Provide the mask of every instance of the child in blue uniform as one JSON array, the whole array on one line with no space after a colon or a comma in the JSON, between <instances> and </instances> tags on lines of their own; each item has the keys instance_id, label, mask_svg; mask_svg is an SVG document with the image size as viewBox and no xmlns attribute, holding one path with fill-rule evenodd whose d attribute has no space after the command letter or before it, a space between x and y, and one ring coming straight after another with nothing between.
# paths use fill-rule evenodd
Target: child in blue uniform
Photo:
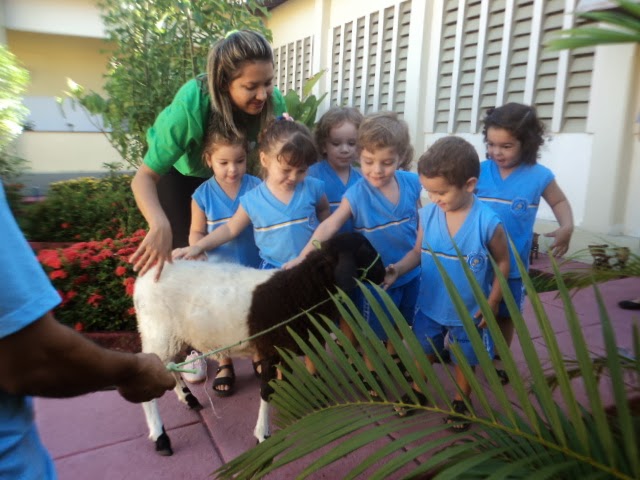
<instances>
[{"instance_id":1,"label":"child in blue uniform","mask_svg":"<svg viewBox=\"0 0 640 480\"><path fill-rule=\"evenodd\" d=\"M409 167L413 153L407 124L391 112L381 112L365 117L358 132L362 178L346 191L340 205L332 215L318 227L312 239L322 241L334 236L349 219L353 220L354 231L362 233L378 251L385 265L395 263L414 247L418 224L417 212L419 207L421 188L417 174L399 170ZM388 293L409 323L413 317L419 285L419 267L417 266L402 275ZM359 302L364 316L380 340L386 341L387 337L379 321L362 295ZM314 248L311 240L293 264L299 261ZM390 342L387 346L391 354L395 353Z\"/></svg>"},{"instance_id":2,"label":"child in blue uniform","mask_svg":"<svg viewBox=\"0 0 640 480\"><path fill-rule=\"evenodd\" d=\"M315 129L316 146L323 159L309 168L308 175L322 180L325 184L325 190L330 206L331 214L338 208L347 189L355 184L363 176L353 166L358 157L357 144L358 130L363 118L359 110L352 107L331 107L320 119ZM348 219L338 233L354 231L352 221Z\"/></svg>"},{"instance_id":3,"label":"child in blue uniform","mask_svg":"<svg viewBox=\"0 0 640 480\"><path fill-rule=\"evenodd\" d=\"M226 223L238 209L241 196L260 184L262 180L246 173L247 165L247 146L245 137L242 133L225 135L223 125L212 122L208 130L203 153L203 161L213 172L213 176L197 188L193 195L191 208L192 212L189 236L189 244L193 245L208 234ZM210 260L236 263L257 268L260 261L252 230L246 228L239 236L227 243L207 252ZM233 394L235 382L235 373L231 358L225 357L220 359L213 386L214 393L222 398ZM194 374L184 373L182 377L191 382L204 380L206 363L201 359L192 364L198 372ZM197 351L191 355L199 355Z\"/></svg>"},{"instance_id":4,"label":"child in blue uniform","mask_svg":"<svg viewBox=\"0 0 640 480\"><path fill-rule=\"evenodd\" d=\"M414 248L397 263L388 267L385 286L393 286L397 278L421 265L421 283L413 330L432 364L437 359L433 346L441 353L444 348L444 339L448 332L451 342L457 342L469 364L473 367L479 363L461 319L459 317L434 260L434 254L445 269L463 300L469 315L473 317L490 355L493 345L472 290L455 248L457 246L484 292L492 309L496 312L502 296L499 283L493 271L489 256L493 257L503 275L508 276L509 258L506 235L497 215L475 197L474 193L479 173L479 158L473 146L461 138L452 136L440 139L419 159L418 168L421 184L428 193L432 203L419 210L420 227ZM457 364L457 359L453 356L456 383L467 400L471 392L470 384ZM457 392L451 406L456 413L464 414L467 410L464 397ZM456 432L468 430L470 423L458 421L455 416L445 419ZM426 405L426 398L413 382L413 388L421 404ZM403 416L412 412L402 409L397 412ZM401 402L412 403L406 395Z\"/></svg>"},{"instance_id":5,"label":"child in blue uniform","mask_svg":"<svg viewBox=\"0 0 640 480\"><path fill-rule=\"evenodd\" d=\"M278 268L296 257L309 240L318 224L329 215L329 206L324 190L324 183L314 178L305 178L307 170L317 159L317 152L310 132L303 124L285 119L279 119L272 123L263 134L259 145L260 161L265 173L265 181L240 198L240 205L228 222L208 234L189 247L174 250L172 258L199 258L205 252L218 247L237 237L251 224L261 260L260 268Z\"/></svg>"},{"instance_id":6,"label":"child in blue uniform","mask_svg":"<svg viewBox=\"0 0 640 480\"><path fill-rule=\"evenodd\" d=\"M553 255L561 256L567 252L574 226L571 207L566 197L554 179L553 173L547 168L537 163L540 147L544 142L544 126L533 107L516 103L510 103L501 107L489 110L484 120L483 134L487 147L487 160L482 162L476 195L497 213L502 221L509 237L516 247L516 252L511 252L511 264L509 282L510 289L518 305L522 306L524 294L522 280L516 265L515 254L519 255L526 268L528 268L535 219L541 196L549 204L559 224L559 229L545 235L555 238L550 250ZM503 301L498 312L498 321L505 340L510 344L513 338L513 323L507 308ZM499 370L504 383L509 380L505 373Z\"/></svg>"},{"instance_id":7,"label":"child in blue uniform","mask_svg":"<svg viewBox=\"0 0 640 480\"><path fill-rule=\"evenodd\" d=\"M259 145L260 161L265 173L265 181L240 198L240 205L228 222L208 234L189 247L174 250L173 258L197 259L205 252L218 247L239 236L251 224L261 260L260 269L279 268L297 256L309 240L319 223L329 216L329 204L325 195L323 182L315 178L305 177L309 166L317 161L317 153L312 136L307 127L297 122L281 118L273 122L263 133ZM253 364L255 373L259 374L260 363L255 358ZM313 374L315 368L307 361L308 367Z\"/></svg>"}]
</instances>

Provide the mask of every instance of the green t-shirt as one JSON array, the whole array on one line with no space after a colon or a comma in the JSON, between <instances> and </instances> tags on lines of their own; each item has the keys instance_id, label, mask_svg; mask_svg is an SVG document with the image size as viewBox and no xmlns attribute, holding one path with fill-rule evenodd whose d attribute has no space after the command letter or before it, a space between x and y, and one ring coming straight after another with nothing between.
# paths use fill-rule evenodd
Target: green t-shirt
<instances>
[{"instance_id":1,"label":"green t-shirt","mask_svg":"<svg viewBox=\"0 0 640 480\"><path fill-rule=\"evenodd\" d=\"M205 81L198 77L187 82L178 91L171 104L160 113L147 133L148 150L143 160L144 164L160 175L166 174L173 165L182 175L205 178L209 178L212 174L210 169L204 165L202 160L203 142L211 109L210 99ZM280 91L274 87L272 98L274 114L278 116L286 111L284 99ZM249 143L256 142L259 128L255 121L253 125L247 125L245 130Z\"/></svg>"}]
</instances>

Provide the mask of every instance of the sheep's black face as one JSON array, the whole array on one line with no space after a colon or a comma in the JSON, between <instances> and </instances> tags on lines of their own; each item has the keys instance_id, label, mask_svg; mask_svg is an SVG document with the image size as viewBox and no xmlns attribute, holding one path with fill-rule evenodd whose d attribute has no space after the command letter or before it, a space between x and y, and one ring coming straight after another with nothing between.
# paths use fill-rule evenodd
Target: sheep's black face
<instances>
[{"instance_id":1,"label":"sheep's black face","mask_svg":"<svg viewBox=\"0 0 640 480\"><path fill-rule=\"evenodd\" d=\"M338 235L327 241L323 247L334 248L337 250L339 257L339 263L336 269L336 277L338 285L344 290L349 290L356 286L354 278L363 281L369 281L375 284L381 284L384 279L385 269L380 256L371 243L362 234L356 233L346 233Z\"/></svg>"}]
</instances>

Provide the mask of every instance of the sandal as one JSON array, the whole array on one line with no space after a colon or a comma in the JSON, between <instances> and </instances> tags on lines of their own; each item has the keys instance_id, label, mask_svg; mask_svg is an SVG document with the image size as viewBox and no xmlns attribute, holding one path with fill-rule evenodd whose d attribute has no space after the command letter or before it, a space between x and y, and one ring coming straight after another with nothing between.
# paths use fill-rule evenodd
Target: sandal
<instances>
[{"instance_id":1,"label":"sandal","mask_svg":"<svg viewBox=\"0 0 640 480\"><path fill-rule=\"evenodd\" d=\"M462 419L456 415L450 414L445 419L445 423L450 424L449 430L457 433L461 433L466 431L471 427L471 422L465 419ZM470 413L464 401L462 400L452 400L452 407L453 411L457 414L464 415Z\"/></svg>"},{"instance_id":2,"label":"sandal","mask_svg":"<svg viewBox=\"0 0 640 480\"><path fill-rule=\"evenodd\" d=\"M234 392L234 387L236 378L233 364L219 366L216 371L216 376L224 370L230 370L230 375L222 377L216 377L213 382L212 388L217 397L227 397L231 396ZM227 386L228 388L223 390L216 388L223 386Z\"/></svg>"},{"instance_id":3,"label":"sandal","mask_svg":"<svg viewBox=\"0 0 640 480\"><path fill-rule=\"evenodd\" d=\"M255 377L257 378L261 378L262 365L262 361L260 360L256 360L258 361L252 361L252 365Z\"/></svg>"},{"instance_id":4,"label":"sandal","mask_svg":"<svg viewBox=\"0 0 640 480\"><path fill-rule=\"evenodd\" d=\"M508 375L505 370L496 368L496 373L499 378L502 385L506 385L510 382Z\"/></svg>"},{"instance_id":5,"label":"sandal","mask_svg":"<svg viewBox=\"0 0 640 480\"><path fill-rule=\"evenodd\" d=\"M450 364L451 364L452 360L451 359L451 355L450 351L451 350L444 348L440 354L440 358L436 357L435 363Z\"/></svg>"},{"instance_id":6,"label":"sandal","mask_svg":"<svg viewBox=\"0 0 640 480\"><path fill-rule=\"evenodd\" d=\"M407 417L412 415L420 409L415 408L405 407L398 407L394 407L396 412L399 417ZM426 396L421 392L412 388L413 393L415 394L418 399L418 406L428 406L428 400ZM400 398L400 403L407 404L411 404L416 405L412 399L409 394L405 394Z\"/></svg>"}]
</instances>

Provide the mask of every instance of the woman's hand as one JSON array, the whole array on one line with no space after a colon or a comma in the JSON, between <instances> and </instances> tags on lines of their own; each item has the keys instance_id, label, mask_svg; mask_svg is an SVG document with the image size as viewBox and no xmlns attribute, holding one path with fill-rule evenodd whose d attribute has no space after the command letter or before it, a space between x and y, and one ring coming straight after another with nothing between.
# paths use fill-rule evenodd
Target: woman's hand
<instances>
[{"instance_id":1,"label":"woman's hand","mask_svg":"<svg viewBox=\"0 0 640 480\"><path fill-rule=\"evenodd\" d=\"M165 262L171 263L172 231L167 221L166 225L155 228L151 228L134 254L130 257L129 262L133 264L133 269L141 276L151 269L154 265L158 266L155 277L156 282L159 279Z\"/></svg>"}]
</instances>

